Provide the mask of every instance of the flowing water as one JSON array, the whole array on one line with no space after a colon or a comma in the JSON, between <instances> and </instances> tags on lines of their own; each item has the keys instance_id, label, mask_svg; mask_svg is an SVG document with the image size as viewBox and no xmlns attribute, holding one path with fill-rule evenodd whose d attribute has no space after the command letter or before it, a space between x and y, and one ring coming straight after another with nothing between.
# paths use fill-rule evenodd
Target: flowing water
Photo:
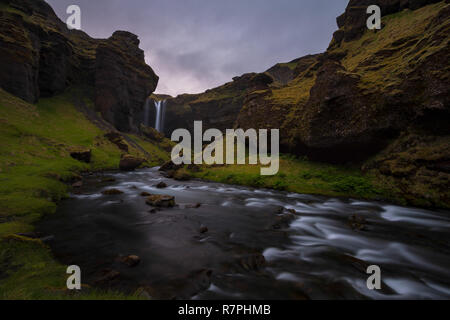
<instances>
[{"instance_id":1,"label":"flowing water","mask_svg":"<svg viewBox=\"0 0 450 320\"><path fill-rule=\"evenodd\" d=\"M115 177L115 182L105 182L102 176L90 176L82 190L60 205L58 214L42 222L38 229L46 234L55 236L50 247L62 263L80 265L84 282L132 292L141 286L153 298L219 299L450 299L450 213L402 207L378 202L330 198L233 186L199 181L179 182L165 178L154 168L130 173L112 173L107 176ZM140 195L143 191L156 194L174 195L178 206L153 212ZM369 265L377 265L381 268L382 290L368 290L366 283L368 276L366 270ZM120 262L118 256L139 255L141 263L132 269ZM124 194L106 197L100 192L111 188L121 189ZM154 186L163 180L169 187L160 190ZM117 271L116 276L104 282L111 270ZM202 203L200 208L191 208L194 203Z\"/></svg>"},{"instance_id":2,"label":"flowing water","mask_svg":"<svg viewBox=\"0 0 450 320\"><path fill-rule=\"evenodd\" d=\"M155 125L155 129L160 132L162 132L163 128L164 118L164 111L165 101L163 100L159 100L161 101L155 101L156 114Z\"/></svg>"}]
</instances>

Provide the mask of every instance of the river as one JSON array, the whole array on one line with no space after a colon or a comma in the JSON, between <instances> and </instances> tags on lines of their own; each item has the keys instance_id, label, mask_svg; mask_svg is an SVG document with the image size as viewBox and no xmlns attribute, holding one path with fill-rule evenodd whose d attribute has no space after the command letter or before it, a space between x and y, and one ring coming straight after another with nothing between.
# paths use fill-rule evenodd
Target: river
<instances>
[{"instance_id":1,"label":"river","mask_svg":"<svg viewBox=\"0 0 450 320\"><path fill-rule=\"evenodd\" d=\"M156 299L432 299L450 299L450 213L397 206L387 203L315 196L198 181L180 182L163 177L155 168L126 173L112 173L88 176L81 190L62 202L57 213L38 224L39 232L54 236L50 246L57 259L67 265L75 264L81 266L83 283L128 292L143 288L146 295ZM142 192L175 196L177 206L156 211L146 204ZM381 267L382 290L368 290L366 282L369 275L365 271L370 264ZM137 254L141 262L133 268L122 263L120 257ZM124 194L106 196L101 192L113 188L120 189ZM164 189L156 189L156 184L162 181L169 186ZM191 204L202 204L198 209Z\"/></svg>"}]
</instances>

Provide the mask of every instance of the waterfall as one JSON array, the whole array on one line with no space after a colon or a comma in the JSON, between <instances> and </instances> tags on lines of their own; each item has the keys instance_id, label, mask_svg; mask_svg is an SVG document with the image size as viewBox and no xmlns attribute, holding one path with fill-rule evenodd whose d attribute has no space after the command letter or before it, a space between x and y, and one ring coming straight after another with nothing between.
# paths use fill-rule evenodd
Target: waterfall
<instances>
[{"instance_id":1,"label":"waterfall","mask_svg":"<svg viewBox=\"0 0 450 320\"><path fill-rule=\"evenodd\" d=\"M155 128L158 132L162 132L164 123L164 119L165 109L164 111L165 101L163 100L159 100L161 101L155 101L156 115L155 124Z\"/></svg>"}]
</instances>

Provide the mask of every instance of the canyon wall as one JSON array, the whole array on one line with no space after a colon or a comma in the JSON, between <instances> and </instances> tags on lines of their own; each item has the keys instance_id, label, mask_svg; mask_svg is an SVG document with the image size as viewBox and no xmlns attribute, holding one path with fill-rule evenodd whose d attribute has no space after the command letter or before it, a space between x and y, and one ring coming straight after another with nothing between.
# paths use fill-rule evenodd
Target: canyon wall
<instances>
[{"instance_id":1,"label":"canyon wall","mask_svg":"<svg viewBox=\"0 0 450 320\"><path fill-rule=\"evenodd\" d=\"M145 99L155 90L159 78L145 62L143 52L139 47L139 41L136 35L121 31L116 32L108 39L94 39L81 31L68 29L64 23L58 19L52 8L43 0L0 0L0 69L0 87L28 102L34 103L41 97L51 96L60 93L70 86L91 86L96 107L107 120L121 131L137 131Z\"/></svg>"},{"instance_id":2,"label":"canyon wall","mask_svg":"<svg viewBox=\"0 0 450 320\"><path fill-rule=\"evenodd\" d=\"M324 53L305 57L274 66L261 75L272 80L265 80L263 86L236 86L226 95L220 94L234 83L228 84L193 97L185 95L169 100L172 109L167 120L172 122L174 128L192 125L192 120L203 120L210 126L220 128L280 128L281 151L291 153L314 160L337 163L353 163L361 166L362 170L374 173L398 186L399 190L412 199L421 199L425 205L437 205L450 202L450 100L449 40L450 28L450 1L422 0L395 0L361 1L351 0L343 15L337 18L338 29L335 33L328 49ZM366 26L367 15L366 10L370 3L382 7L382 30L368 30ZM219 115L220 123L213 123L214 115Z\"/></svg>"}]
</instances>

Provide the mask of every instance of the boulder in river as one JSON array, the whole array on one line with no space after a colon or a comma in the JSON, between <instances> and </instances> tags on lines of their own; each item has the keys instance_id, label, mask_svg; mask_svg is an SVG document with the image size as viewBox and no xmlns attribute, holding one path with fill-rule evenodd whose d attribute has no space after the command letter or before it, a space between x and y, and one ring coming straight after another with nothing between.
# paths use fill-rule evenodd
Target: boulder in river
<instances>
[{"instance_id":1,"label":"boulder in river","mask_svg":"<svg viewBox=\"0 0 450 320\"><path fill-rule=\"evenodd\" d=\"M160 167L159 171L167 172L170 171L175 171L183 167L183 165L177 165L170 160L166 162Z\"/></svg>"},{"instance_id":2,"label":"boulder in river","mask_svg":"<svg viewBox=\"0 0 450 320\"><path fill-rule=\"evenodd\" d=\"M141 192L140 196L144 197L148 197L152 195L151 194L147 192Z\"/></svg>"},{"instance_id":3,"label":"boulder in river","mask_svg":"<svg viewBox=\"0 0 450 320\"><path fill-rule=\"evenodd\" d=\"M348 222L349 226L354 230L357 230L362 231L367 230L366 223L367 225L367 222L365 218L354 214L350 216Z\"/></svg>"},{"instance_id":4,"label":"boulder in river","mask_svg":"<svg viewBox=\"0 0 450 320\"><path fill-rule=\"evenodd\" d=\"M293 220L295 220L296 216L294 214L290 213L286 213L286 214L277 215L275 219L275 221L272 226L272 228L276 230L281 229L288 228Z\"/></svg>"},{"instance_id":5,"label":"boulder in river","mask_svg":"<svg viewBox=\"0 0 450 320\"><path fill-rule=\"evenodd\" d=\"M159 182L156 186L157 188L162 189L167 187L167 184L161 181L162 182Z\"/></svg>"},{"instance_id":6,"label":"boulder in river","mask_svg":"<svg viewBox=\"0 0 450 320\"><path fill-rule=\"evenodd\" d=\"M205 225L201 225L200 229L199 230L200 233L203 234L207 233L209 231L207 227Z\"/></svg>"},{"instance_id":7,"label":"boulder in river","mask_svg":"<svg viewBox=\"0 0 450 320\"><path fill-rule=\"evenodd\" d=\"M83 182L82 181L78 181L72 184L73 189L74 188L81 188L83 186Z\"/></svg>"},{"instance_id":8,"label":"boulder in river","mask_svg":"<svg viewBox=\"0 0 450 320\"><path fill-rule=\"evenodd\" d=\"M123 194L123 191L116 189L110 189L103 191L102 194L105 195L116 195Z\"/></svg>"},{"instance_id":9,"label":"boulder in river","mask_svg":"<svg viewBox=\"0 0 450 320\"><path fill-rule=\"evenodd\" d=\"M119 166L120 170L125 171L133 171L137 168L143 163L145 162L145 160L141 158L139 158L129 155L123 155L120 161Z\"/></svg>"},{"instance_id":10,"label":"boulder in river","mask_svg":"<svg viewBox=\"0 0 450 320\"><path fill-rule=\"evenodd\" d=\"M121 256L120 261L123 263L129 266L129 267L133 267L137 266L140 262L141 260L139 256L135 255L130 255L122 257Z\"/></svg>"},{"instance_id":11,"label":"boulder in river","mask_svg":"<svg viewBox=\"0 0 450 320\"><path fill-rule=\"evenodd\" d=\"M148 197L147 198L146 203L151 206L158 207L164 207L166 208L175 206L175 197L167 195L152 195Z\"/></svg>"},{"instance_id":12,"label":"boulder in river","mask_svg":"<svg viewBox=\"0 0 450 320\"><path fill-rule=\"evenodd\" d=\"M188 181L192 179L192 177L189 173L182 169L178 170L173 173L173 179L177 180L178 181Z\"/></svg>"}]
</instances>

